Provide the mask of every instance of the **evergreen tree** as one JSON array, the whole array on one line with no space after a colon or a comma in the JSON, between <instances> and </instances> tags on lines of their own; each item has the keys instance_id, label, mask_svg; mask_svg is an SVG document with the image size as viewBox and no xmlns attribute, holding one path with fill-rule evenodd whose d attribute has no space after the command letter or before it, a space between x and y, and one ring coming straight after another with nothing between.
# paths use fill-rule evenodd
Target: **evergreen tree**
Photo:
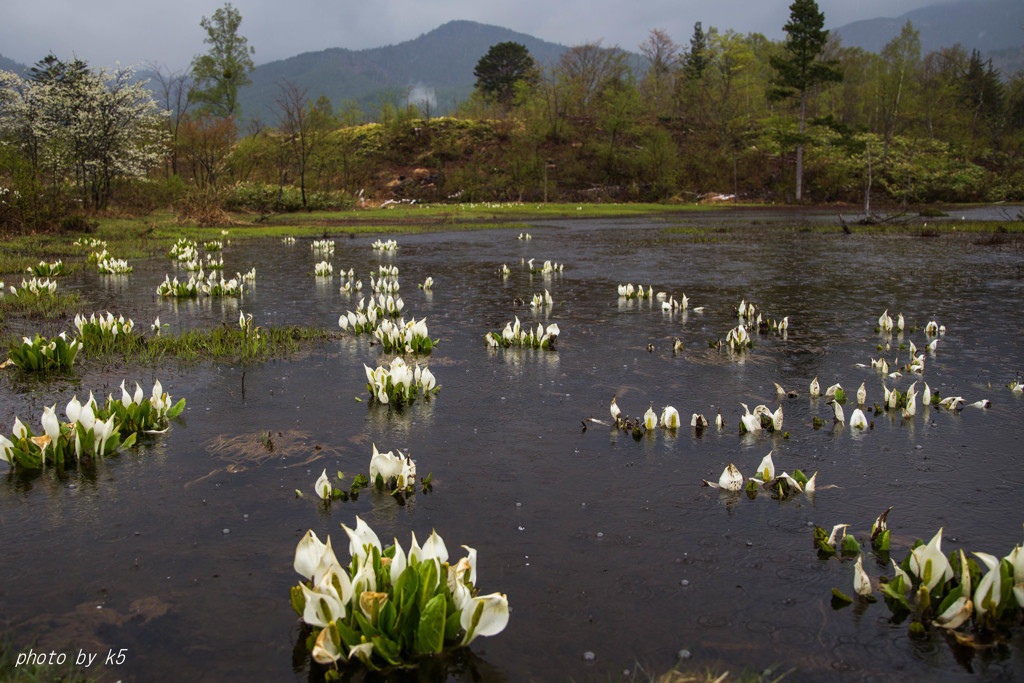
<instances>
[{"instance_id":1,"label":"evergreen tree","mask_svg":"<svg viewBox=\"0 0 1024 683\"><path fill-rule=\"evenodd\" d=\"M702 76L708 64L708 52L707 37L702 28L702 22L696 22L694 26L694 31L690 41L690 48L684 55L682 60L684 71L687 77L692 80L699 80Z\"/></svg>"},{"instance_id":2,"label":"evergreen tree","mask_svg":"<svg viewBox=\"0 0 1024 683\"><path fill-rule=\"evenodd\" d=\"M771 99L780 100L799 95L799 131L801 138L797 145L796 172L796 200L802 200L803 152L803 137L805 126L807 92L819 84L841 81L843 76L837 65L837 60L824 60L823 55L829 32L823 29L824 16L814 0L795 0L790 7L790 21L783 27L787 35L784 54L770 57L770 62L777 75L768 94Z\"/></svg>"},{"instance_id":3,"label":"evergreen tree","mask_svg":"<svg viewBox=\"0 0 1024 683\"><path fill-rule=\"evenodd\" d=\"M533 84L537 82L538 76L534 59L524 45L510 41L494 44L479 61L474 69L474 75L477 79L475 86L481 93L494 97L504 104L509 104L512 100L517 83Z\"/></svg>"},{"instance_id":4,"label":"evergreen tree","mask_svg":"<svg viewBox=\"0 0 1024 683\"><path fill-rule=\"evenodd\" d=\"M194 84L190 94L203 110L218 116L225 117L239 113L237 90L251 83L248 75L255 66L251 57L255 49L247 45L247 39L237 33L242 20L240 12L227 2L223 7L217 10L211 18L203 17L200 23L208 35L203 42L211 47L208 53L194 57L191 69Z\"/></svg>"}]
</instances>

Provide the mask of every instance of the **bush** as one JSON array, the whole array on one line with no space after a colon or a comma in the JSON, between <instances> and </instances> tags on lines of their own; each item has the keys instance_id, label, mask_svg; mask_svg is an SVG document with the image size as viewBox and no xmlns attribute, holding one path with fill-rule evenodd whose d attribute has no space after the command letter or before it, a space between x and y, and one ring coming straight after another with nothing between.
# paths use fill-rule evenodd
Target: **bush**
<instances>
[{"instance_id":1,"label":"bush","mask_svg":"<svg viewBox=\"0 0 1024 683\"><path fill-rule=\"evenodd\" d=\"M71 214L61 219L60 224L61 230L65 232L80 233L92 233L96 231L98 227L98 222L90 220L84 214Z\"/></svg>"}]
</instances>

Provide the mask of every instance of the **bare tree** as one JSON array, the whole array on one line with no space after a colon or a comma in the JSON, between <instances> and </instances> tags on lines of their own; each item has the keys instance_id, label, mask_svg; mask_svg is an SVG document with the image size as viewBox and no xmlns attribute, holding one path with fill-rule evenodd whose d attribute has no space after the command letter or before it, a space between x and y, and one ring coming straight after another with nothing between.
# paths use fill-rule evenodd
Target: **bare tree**
<instances>
[{"instance_id":1,"label":"bare tree","mask_svg":"<svg viewBox=\"0 0 1024 683\"><path fill-rule=\"evenodd\" d=\"M618 48L604 48L598 41L570 47L560 58L556 71L563 81L568 96L569 110L579 116L593 116L592 108L602 90L612 85L620 83L628 78L629 72L626 53Z\"/></svg>"},{"instance_id":2,"label":"bare tree","mask_svg":"<svg viewBox=\"0 0 1024 683\"><path fill-rule=\"evenodd\" d=\"M664 111L673 91L674 65L678 63L678 55L680 46L675 43L664 29L653 29L648 37L639 47L649 65L648 71L641 83L641 89L645 98L650 104L653 111L657 114Z\"/></svg>"},{"instance_id":3,"label":"bare tree","mask_svg":"<svg viewBox=\"0 0 1024 683\"><path fill-rule=\"evenodd\" d=\"M289 149L298 175L303 207L307 207L306 174L310 160L322 140L324 128L324 112L307 101L308 88L302 88L291 82L287 80L277 83L280 93L275 99L280 116L279 129L282 136L282 144Z\"/></svg>"},{"instance_id":4,"label":"bare tree","mask_svg":"<svg viewBox=\"0 0 1024 683\"><path fill-rule=\"evenodd\" d=\"M183 119L193 103L190 91L190 81L188 73L181 70L172 72L170 69L158 64L151 64L150 68L153 73L154 89L159 105L164 109L170 112L167 121L167 127L170 139L169 154L165 164L165 175L178 174L178 158L177 154L179 130Z\"/></svg>"}]
</instances>

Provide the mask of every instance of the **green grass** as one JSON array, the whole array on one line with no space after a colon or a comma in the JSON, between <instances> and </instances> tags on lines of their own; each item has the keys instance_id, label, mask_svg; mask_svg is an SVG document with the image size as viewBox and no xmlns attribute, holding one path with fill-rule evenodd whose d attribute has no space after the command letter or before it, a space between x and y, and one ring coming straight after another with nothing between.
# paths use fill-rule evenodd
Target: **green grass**
<instances>
[{"instance_id":1,"label":"green grass","mask_svg":"<svg viewBox=\"0 0 1024 683\"><path fill-rule=\"evenodd\" d=\"M309 343L331 340L337 336L323 328L288 326L257 329L258 336L254 334L247 336L240 330L223 324L210 330L190 330L178 335L119 335L116 339L95 347L84 347L79 363L91 361L108 362L121 359L130 364L152 364L170 360L189 362L212 359L246 362L256 362L289 355L299 350Z\"/></svg>"},{"instance_id":2,"label":"green grass","mask_svg":"<svg viewBox=\"0 0 1024 683\"><path fill-rule=\"evenodd\" d=\"M0 299L0 329L6 324L8 316L15 316L38 319L51 320L73 315L79 304L80 296L76 293L62 293L58 291L52 294L44 294L37 296L27 294L20 296L15 296L8 290ZM16 286L20 286L20 278L17 283L10 282Z\"/></svg>"}]
</instances>

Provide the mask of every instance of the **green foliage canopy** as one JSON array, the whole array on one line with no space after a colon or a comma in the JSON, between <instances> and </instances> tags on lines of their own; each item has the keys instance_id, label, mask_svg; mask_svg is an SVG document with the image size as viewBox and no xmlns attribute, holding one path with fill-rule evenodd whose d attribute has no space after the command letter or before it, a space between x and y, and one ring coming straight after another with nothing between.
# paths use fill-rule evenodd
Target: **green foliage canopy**
<instances>
[{"instance_id":1,"label":"green foliage canopy","mask_svg":"<svg viewBox=\"0 0 1024 683\"><path fill-rule=\"evenodd\" d=\"M253 60L254 48L248 45L248 39L238 33L242 18L240 12L228 2L209 18L203 17L200 23L207 35L203 42L211 47L208 53L194 57L191 69L194 84L190 94L199 105L214 115L225 117L239 113L238 89L251 83L248 75L254 68Z\"/></svg>"},{"instance_id":2,"label":"green foliage canopy","mask_svg":"<svg viewBox=\"0 0 1024 683\"><path fill-rule=\"evenodd\" d=\"M517 42L507 41L493 45L479 61L474 69L474 75L477 79L475 88L486 95L493 96L503 103L509 103L515 92L516 84L522 82L528 84L536 83L538 79L535 61L525 46Z\"/></svg>"}]
</instances>

